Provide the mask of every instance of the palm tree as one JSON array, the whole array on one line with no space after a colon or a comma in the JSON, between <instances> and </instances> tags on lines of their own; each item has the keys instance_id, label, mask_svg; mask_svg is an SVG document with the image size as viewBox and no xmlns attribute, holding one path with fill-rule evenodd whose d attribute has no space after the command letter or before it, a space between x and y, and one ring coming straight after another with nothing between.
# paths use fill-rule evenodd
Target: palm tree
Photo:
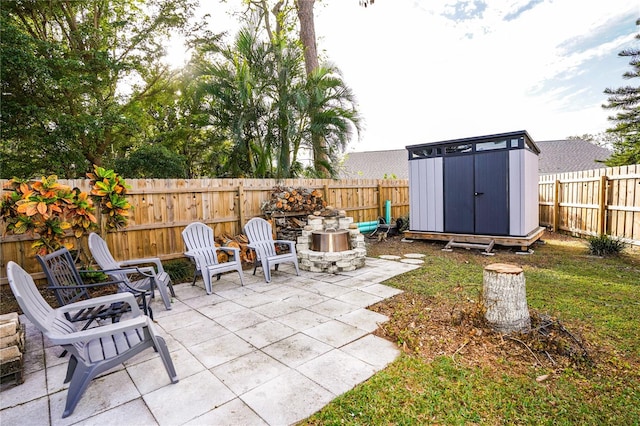
<instances>
[{"instance_id":1,"label":"palm tree","mask_svg":"<svg viewBox=\"0 0 640 426\"><path fill-rule=\"evenodd\" d=\"M314 175L324 178L324 170L328 171L331 176L335 176L338 172L333 166L336 162L338 154L344 150L354 131L359 135L361 128L361 119L356 108L356 102L354 94L344 81L338 69L329 65L318 67L308 75L306 84L307 94L306 114L308 119L308 136L307 141L313 153L314 163Z\"/></svg>"}]
</instances>

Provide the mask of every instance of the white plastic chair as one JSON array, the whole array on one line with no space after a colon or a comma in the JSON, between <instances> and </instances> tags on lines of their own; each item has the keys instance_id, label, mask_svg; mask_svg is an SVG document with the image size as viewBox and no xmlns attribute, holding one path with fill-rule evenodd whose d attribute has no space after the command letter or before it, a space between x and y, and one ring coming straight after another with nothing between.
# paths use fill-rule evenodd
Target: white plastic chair
<instances>
[{"instance_id":1,"label":"white plastic chair","mask_svg":"<svg viewBox=\"0 0 640 426\"><path fill-rule=\"evenodd\" d=\"M114 280L120 281L124 281L131 287L140 289L149 290L153 293L155 285L157 287L166 309L169 310L172 308L169 290L173 298L175 295L170 277L164 270L163 266L159 258L145 258L121 261L116 261L112 255L105 241L97 233L91 233L88 239L89 249L94 259L101 269ZM140 274L144 278L137 280L131 278L132 274ZM147 265L154 264L157 269L157 272L153 266L145 266L141 267L135 265Z\"/></svg>"},{"instance_id":2,"label":"white plastic chair","mask_svg":"<svg viewBox=\"0 0 640 426\"><path fill-rule=\"evenodd\" d=\"M258 266L262 266L266 282L271 282L271 267L277 270L280 263L293 263L296 270L296 274L299 275L299 269L297 255L295 248L295 242L286 240L274 240L272 229L272 225L267 221L261 218L255 217L248 221L244 228L245 233L249 241L248 247L256 251L256 263L254 269L254 276ZM288 246L288 252L278 254L276 250L276 244Z\"/></svg>"},{"instance_id":3,"label":"white plastic chair","mask_svg":"<svg viewBox=\"0 0 640 426\"><path fill-rule=\"evenodd\" d=\"M202 276L207 294L212 294L212 277L217 276L218 281L222 273L233 271L237 271L240 277L241 283L244 286L244 277L238 248L232 247L216 247L213 230L204 223L195 222L188 225L182 232L182 237L187 250L184 254L191 258L195 264L195 268L193 286L198 275ZM218 251L223 251L230 255L231 259L227 262L218 262Z\"/></svg>"},{"instance_id":4,"label":"white plastic chair","mask_svg":"<svg viewBox=\"0 0 640 426\"><path fill-rule=\"evenodd\" d=\"M31 276L15 262L10 261L7 266L8 281L18 304L26 317L53 343L61 346L71 354L64 383L70 383L67 395L63 418L72 414L81 397L93 378L133 357L145 349L152 347L158 352L171 382L178 383L178 377L164 339L156 333L151 319L141 312L133 294L127 292L98 297L73 303L54 309L48 304L39 292ZM132 317L118 322L78 331L66 317L66 313L114 303L122 303L130 305ZM156 374L151 369L148 374Z\"/></svg>"}]
</instances>

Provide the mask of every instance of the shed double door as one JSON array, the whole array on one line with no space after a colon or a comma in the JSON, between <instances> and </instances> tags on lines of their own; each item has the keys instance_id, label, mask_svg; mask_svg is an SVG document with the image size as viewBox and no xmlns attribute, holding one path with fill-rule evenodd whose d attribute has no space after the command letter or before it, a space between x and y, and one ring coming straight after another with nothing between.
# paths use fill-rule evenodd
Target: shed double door
<instances>
[{"instance_id":1,"label":"shed double door","mask_svg":"<svg viewBox=\"0 0 640 426\"><path fill-rule=\"evenodd\" d=\"M508 151L494 151L471 155L451 156L444 159L444 224L445 232L487 235L508 235L509 229L508 184Z\"/></svg>"}]
</instances>

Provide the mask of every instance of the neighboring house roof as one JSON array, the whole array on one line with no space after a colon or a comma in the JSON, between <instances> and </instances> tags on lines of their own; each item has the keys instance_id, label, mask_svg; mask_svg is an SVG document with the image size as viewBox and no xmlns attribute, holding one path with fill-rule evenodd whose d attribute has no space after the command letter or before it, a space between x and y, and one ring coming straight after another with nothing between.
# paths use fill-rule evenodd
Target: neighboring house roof
<instances>
[{"instance_id":1,"label":"neighboring house roof","mask_svg":"<svg viewBox=\"0 0 640 426\"><path fill-rule=\"evenodd\" d=\"M382 179L387 178L394 179L408 179L408 153L406 149L393 150L358 152L347 153L343 162L340 168L339 177L347 179Z\"/></svg>"},{"instance_id":2,"label":"neighboring house roof","mask_svg":"<svg viewBox=\"0 0 640 426\"><path fill-rule=\"evenodd\" d=\"M604 161L611 155L611 151L607 149L582 140L556 140L550 141L535 142L541 152L539 156L539 174L549 174L594 169L605 167L600 161ZM398 149L396 150L388 150L347 153L340 169L339 178L381 179L386 178L408 179L408 153L406 149Z\"/></svg>"},{"instance_id":3,"label":"neighboring house roof","mask_svg":"<svg viewBox=\"0 0 640 426\"><path fill-rule=\"evenodd\" d=\"M557 140L536 142L541 151L539 158L539 171L540 175L596 169L605 167L602 161L608 159L612 151L583 140L571 140Z\"/></svg>"}]
</instances>

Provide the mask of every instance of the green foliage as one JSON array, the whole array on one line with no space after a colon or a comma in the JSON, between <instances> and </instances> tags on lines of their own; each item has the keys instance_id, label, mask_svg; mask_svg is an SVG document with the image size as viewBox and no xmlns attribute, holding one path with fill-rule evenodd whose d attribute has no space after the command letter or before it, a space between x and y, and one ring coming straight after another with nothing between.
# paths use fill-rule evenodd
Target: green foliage
<instances>
[{"instance_id":1,"label":"green foliage","mask_svg":"<svg viewBox=\"0 0 640 426\"><path fill-rule=\"evenodd\" d=\"M266 40L256 21L251 21L239 32L231 46L206 45L202 47L192 64L195 75L200 83L201 103L209 116L208 124L214 125L215 140L229 141L223 153L225 175L230 176L289 178L302 175L311 176L318 173L318 167L305 170L299 157L303 149L308 149L324 159L321 167L335 174L338 154L343 150L354 129L359 130L359 120L355 106L355 99L336 68L323 67L307 77L304 68L303 52L292 30L294 26L286 9L277 15L277 30L270 33ZM322 146L316 143L319 137L323 140Z\"/></svg>"},{"instance_id":2,"label":"green foliage","mask_svg":"<svg viewBox=\"0 0 640 426\"><path fill-rule=\"evenodd\" d=\"M34 0L3 2L0 11L1 20L0 53L2 60L2 98L0 117L3 134L0 144L1 177L26 176L53 171L63 178L79 178L95 164L104 164L109 156L136 141L145 123L139 104L158 96L167 80L171 80L171 71L160 61L164 54L164 40L171 31L184 29L194 7L191 0L115 0L100 2L89 0L63 1Z\"/></svg>"},{"instance_id":3,"label":"green foliage","mask_svg":"<svg viewBox=\"0 0 640 426\"><path fill-rule=\"evenodd\" d=\"M7 231L16 235L27 234L38 237L32 246L36 254L44 254L52 252L64 246L72 249L75 244L67 242L67 230L71 230L74 237L78 238L96 226L96 221L93 204L88 194L61 184L57 182L57 176L52 175L37 181L20 180L16 178L9 180L4 187L10 191L4 193L0 206L0 216L6 224Z\"/></svg>"},{"instance_id":4,"label":"green foliage","mask_svg":"<svg viewBox=\"0 0 640 426\"><path fill-rule=\"evenodd\" d=\"M189 282L193 280L194 274L194 269L193 265L189 260L185 259L178 259L170 261L162 263L165 270L169 275L174 283Z\"/></svg>"},{"instance_id":5,"label":"green foliage","mask_svg":"<svg viewBox=\"0 0 640 426\"><path fill-rule=\"evenodd\" d=\"M128 222L128 217L131 206L126 198L126 192L129 187L121 177L112 170L107 170L94 164L94 173L86 173L92 187L91 195L100 207L101 218L105 220L105 227L109 230L115 230L120 229L126 226Z\"/></svg>"},{"instance_id":6,"label":"green foliage","mask_svg":"<svg viewBox=\"0 0 640 426\"><path fill-rule=\"evenodd\" d=\"M114 168L131 178L158 178L162 179L175 178L187 178L187 167L185 158L177 153L170 151L165 147L160 145L145 145L131 152L126 158L116 159L114 164Z\"/></svg>"},{"instance_id":7,"label":"green foliage","mask_svg":"<svg viewBox=\"0 0 640 426\"><path fill-rule=\"evenodd\" d=\"M589 248L589 253L594 255L601 256L616 256L620 254L624 249L627 245L622 240L615 238L605 234L588 238Z\"/></svg>"},{"instance_id":8,"label":"green foliage","mask_svg":"<svg viewBox=\"0 0 640 426\"><path fill-rule=\"evenodd\" d=\"M609 96L607 104L603 105L604 108L621 111L614 116L608 118L615 123L615 127L606 130L618 137L613 143L614 153L605 163L609 166L619 166L640 163L640 87L629 85L615 89L607 89L603 92ZM640 78L640 49L636 47L619 52L619 57L629 57L632 70L624 73L623 78L628 79ZM636 40L640 40L640 32L634 36ZM640 26L640 18L635 23Z\"/></svg>"}]
</instances>

